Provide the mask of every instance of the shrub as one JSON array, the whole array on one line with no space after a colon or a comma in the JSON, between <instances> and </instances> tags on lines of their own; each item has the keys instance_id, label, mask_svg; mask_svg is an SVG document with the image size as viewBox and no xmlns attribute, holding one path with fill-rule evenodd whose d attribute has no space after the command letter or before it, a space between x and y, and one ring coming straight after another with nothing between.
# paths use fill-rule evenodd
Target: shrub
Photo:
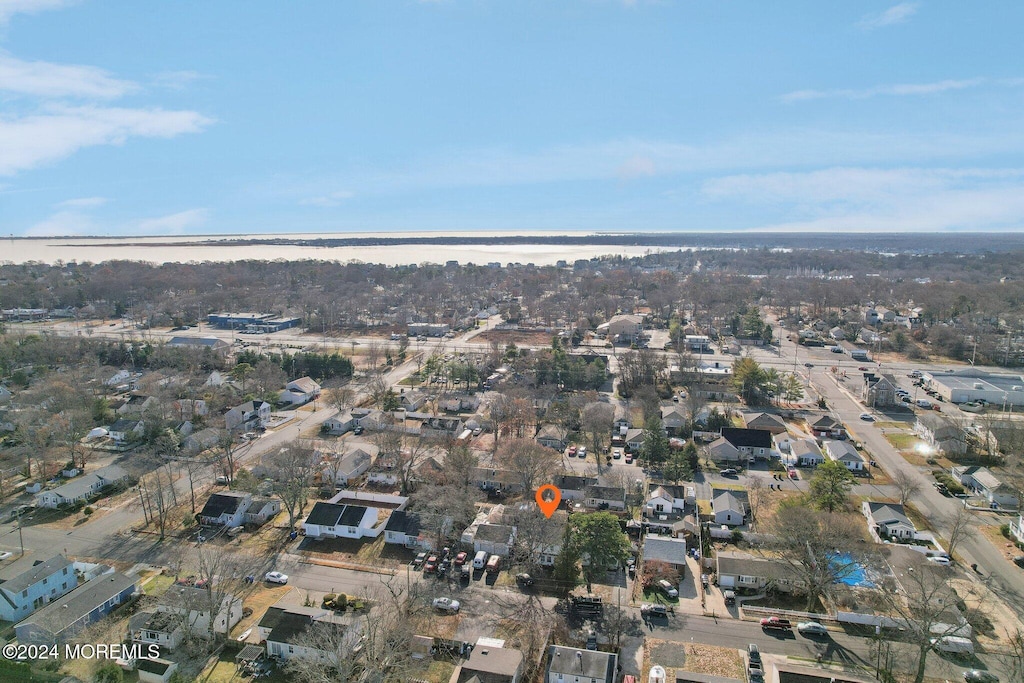
<instances>
[{"instance_id":1,"label":"shrub","mask_svg":"<svg viewBox=\"0 0 1024 683\"><path fill-rule=\"evenodd\" d=\"M94 508L90 506L86 506L83 510L83 514L86 516L90 516L91 515L95 512Z\"/></svg>"},{"instance_id":2,"label":"shrub","mask_svg":"<svg viewBox=\"0 0 1024 683\"><path fill-rule=\"evenodd\" d=\"M1009 524L1002 524L1000 527L1000 532L1004 537L1009 539L1011 537L1010 526Z\"/></svg>"},{"instance_id":3,"label":"shrub","mask_svg":"<svg viewBox=\"0 0 1024 683\"><path fill-rule=\"evenodd\" d=\"M743 534L740 530L734 529L731 533L731 539L733 543L739 543L743 538Z\"/></svg>"},{"instance_id":4,"label":"shrub","mask_svg":"<svg viewBox=\"0 0 1024 683\"><path fill-rule=\"evenodd\" d=\"M117 664L111 662L100 667L94 675L93 680L97 683L121 683L124 678L123 672Z\"/></svg>"}]
</instances>

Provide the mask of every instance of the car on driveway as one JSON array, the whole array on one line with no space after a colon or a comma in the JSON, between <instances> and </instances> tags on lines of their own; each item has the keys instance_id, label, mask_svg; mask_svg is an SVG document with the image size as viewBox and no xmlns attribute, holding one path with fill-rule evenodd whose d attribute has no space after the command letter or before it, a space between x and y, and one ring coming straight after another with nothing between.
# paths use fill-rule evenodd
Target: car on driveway
<instances>
[{"instance_id":1,"label":"car on driveway","mask_svg":"<svg viewBox=\"0 0 1024 683\"><path fill-rule=\"evenodd\" d=\"M429 574L437 571L438 559L436 555L430 555L427 559L424 566L424 572Z\"/></svg>"},{"instance_id":2,"label":"car on driveway","mask_svg":"<svg viewBox=\"0 0 1024 683\"><path fill-rule=\"evenodd\" d=\"M284 573L276 571L270 571L265 574L265 581L269 583L282 584L287 584L289 577Z\"/></svg>"},{"instance_id":3,"label":"car on driveway","mask_svg":"<svg viewBox=\"0 0 1024 683\"><path fill-rule=\"evenodd\" d=\"M816 636L827 636L829 632L827 628L818 622L811 621L797 623L797 631L803 635Z\"/></svg>"},{"instance_id":4,"label":"car on driveway","mask_svg":"<svg viewBox=\"0 0 1024 683\"><path fill-rule=\"evenodd\" d=\"M678 589L665 579L657 581L656 585L659 590L669 598L678 598L679 594Z\"/></svg>"},{"instance_id":5,"label":"car on driveway","mask_svg":"<svg viewBox=\"0 0 1024 683\"><path fill-rule=\"evenodd\" d=\"M720 470L720 476L728 476L730 477L735 476L739 473L736 469L732 468L727 468Z\"/></svg>"},{"instance_id":6,"label":"car on driveway","mask_svg":"<svg viewBox=\"0 0 1024 683\"><path fill-rule=\"evenodd\" d=\"M585 459L587 455L587 448L582 446L578 448L577 453L578 457L582 459Z\"/></svg>"},{"instance_id":7,"label":"car on driveway","mask_svg":"<svg viewBox=\"0 0 1024 683\"><path fill-rule=\"evenodd\" d=\"M625 457L625 463L628 464L632 464L633 462L633 455L628 453Z\"/></svg>"},{"instance_id":8,"label":"car on driveway","mask_svg":"<svg viewBox=\"0 0 1024 683\"><path fill-rule=\"evenodd\" d=\"M622 450L618 448L614 449L613 450L612 457L617 460L622 458Z\"/></svg>"},{"instance_id":9,"label":"car on driveway","mask_svg":"<svg viewBox=\"0 0 1024 683\"><path fill-rule=\"evenodd\" d=\"M574 445L568 448L567 452L567 456L570 457L575 457L575 456L577 452L577 447Z\"/></svg>"},{"instance_id":10,"label":"car on driveway","mask_svg":"<svg viewBox=\"0 0 1024 683\"><path fill-rule=\"evenodd\" d=\"M748 660L752 662L761 662L761 657L759 649L757 645L753 643L749 643L747 648Z\"/></svg>"},{"instance_id":11,"label":"car on driveway","mask_svg":"<svg viewBox=\"0 0 1024 683\"><path fill-rule=\"evenodd\" d=\"M859 417L861 420L870 422L874 422L875 420L874 416L869 413L864 412L866 413L861 413Z\"/></svg>"},{"instance_id":12,"label":"car on driveway","mask_svg":"<svg viewBox=\"0 0 1024 683\"><path fill-rule=\"evenodd\" d=\"M520 573L515 576L516 581L519 586L524 587L532 586L534 583L534 578L530 574L526 573Z\"/></svg>"},{"instance_id":13,"label":"car on driveway","mask_svg":"<svg viewBox=\"0 0 1024 683\"><path fill-rule=\"evenodd\" d=\"M999 683L999 677L987 671L981 670L973 669L962 672L965 683Z\"/></svg>"},{"instance_id":14,"label":"car on driveway","mask_svg":"<svg viewBox=\"0 0 1024 683\"><path fill-rule=\"evenodd\" d=\"M454 599L446 597L441 597L433 599L432 603L432 607L439 611L451 614L457 613L461 607L460 602Z\"/></svg>"},{"instance_id":15,"label":"car on driveway","mask_svg":"<svg viewBox=\"0 0 1024 683\"><path fill-rule=\"evenodd\" d=\"M789 468L787 472L789 478L793 480L799 479L798 471L794 468Z\"/></svg>"},{"instance_id":16,"label":"car on driveway","mask_svg":"<svg viewBox=\"0 0 1024 683\"><path fill-rule=\"evenodd\" d=\"M468 552L459 552L454 559L454 565L460 567L466 563L468 559Z\"/></svg>"}]
</instances>

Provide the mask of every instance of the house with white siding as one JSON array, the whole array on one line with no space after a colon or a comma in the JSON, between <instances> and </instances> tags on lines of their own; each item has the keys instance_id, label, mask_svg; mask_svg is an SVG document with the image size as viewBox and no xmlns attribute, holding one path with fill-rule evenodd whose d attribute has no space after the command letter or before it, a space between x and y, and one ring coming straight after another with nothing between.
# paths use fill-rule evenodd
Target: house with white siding
<instances>
[{"instance_id":1,"label":"house with white siding","mask_svg":"<svg viewBox=\"0 0 1024 683\"><path fill-rule=\"evenodd\" d=\"M321 501L316 503L302 525L303 532L309 538L351 538L355 539L378 536L381 530L375 529L378 519L378 509L374 507L330 503Z\"/></svg>"}]
</instances>

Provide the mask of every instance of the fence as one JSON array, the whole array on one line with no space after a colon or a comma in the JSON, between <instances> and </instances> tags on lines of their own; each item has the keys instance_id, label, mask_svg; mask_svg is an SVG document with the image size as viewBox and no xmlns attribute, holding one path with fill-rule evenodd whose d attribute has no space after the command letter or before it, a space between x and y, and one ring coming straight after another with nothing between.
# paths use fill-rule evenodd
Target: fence
<instances>
[{"instance_id":1,"label":"fence","mask_svg":"<svg viewBox=\"0 0 1024 683\"><path fill-rule=\"evenodd\" d=\"M802 620L825 621L829 621L834 622L839 620L834 616L827 613L814 613L757 606L750 606L741 603L740 611L744 618L749 617L756 618L776 616L798 621Z\"/></svg>"}]
</instances>

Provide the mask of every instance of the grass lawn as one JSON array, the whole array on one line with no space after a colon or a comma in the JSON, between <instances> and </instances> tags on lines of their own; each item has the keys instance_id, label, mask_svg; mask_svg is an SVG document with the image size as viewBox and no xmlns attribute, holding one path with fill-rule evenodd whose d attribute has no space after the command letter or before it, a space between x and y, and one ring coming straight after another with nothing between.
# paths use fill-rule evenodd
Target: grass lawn
<instances>
[{"instance_id":1,"label":"grass lawn","mask_svg":"<svg viewBox=\"0 0 1024 683\"><path fill-rule=\"evenodd\" d=\"M745 676L743 662L737 649L685 642L686 662L684 670L705 674L743 680Z\"/></svg>"},{"instance_id":2,"label":"grass lawn","mask_svg":"<svg viewBox=\"0 0 1024 683\"><path fill-rule=\"evenodd\" d=\"M170 586L174 584L174 579L173 575L164 574L154 576L144 583L143 582L142 586L146 594L152 596L158 596L163 595Z\"/></svg>"},{"instance_id":3,"label":"grass lawn","mask_svg":"<svg viewBox=\"0 0 1024 683\"><path fill-rule=\"evenodd\" d=\"M643 590L643 603L661 604L674 607L679 604L678 598L669 598L660 590L656 588L650 588Z\"/></svg>"},{"instance_id":4,"label":"grass lawn","mask_svg":"<svg viewBox=\"0 0 1024 683\"><path fill-rule=\"evenodd\" d=\"M235 652L222 651L220 657L213 666L203 671L195 680L199 683L227 683L231 682L252 681L250 677L242 675L236 667L234 660ZM280 669L274 668L268 677L260 677L259 681L267 683L286 683L292 679L284 674Z\"/></svg>"},{"instance_id":5,"label":"grass lawn","mask_svg":"<svg viewBox=\"0 0 1024 683\"><path fill-rule=\"evenodd\" d=\"M889 432L885 433L886 440L896 448L899 450L911 450L915 444L919 442L919 438L912 434L902 433L894 433Z\"/></svg>"}]
</instances>

